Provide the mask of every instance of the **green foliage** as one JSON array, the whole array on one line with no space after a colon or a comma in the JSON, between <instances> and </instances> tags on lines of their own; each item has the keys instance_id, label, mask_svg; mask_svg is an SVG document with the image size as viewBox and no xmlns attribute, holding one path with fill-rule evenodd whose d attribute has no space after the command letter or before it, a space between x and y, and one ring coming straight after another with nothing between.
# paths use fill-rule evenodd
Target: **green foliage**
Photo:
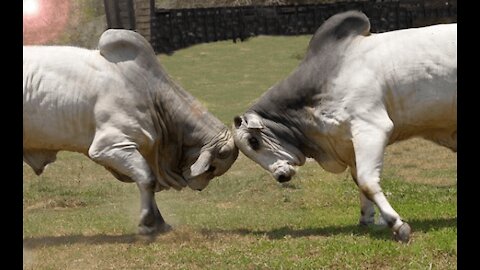
<instances>
[{"instance_id":1,"label":"green foliage","mask_svg":"<svg viewBox=\"0 0 480 270\"><path fill-rule=\"evenodd\" d=\"M107 29L106 19L103 1L95 0L70 0L70 5L69 16L67 26L57 40L52 40L49 44L68 45L83 47L92 49L97 47L98 40L103 31Z\"/></svg>"},{"instance_id":2,"label":"green foliage","mask_svg":"<svg viewBox=\"0 0 480 270\"><path fill-rule=\"evenodd\" d=\"M415 139L387 147L382 183L383 190L392 205L413 228L412 242L407 245L393 242L391 231L374 226L367 228L358 227L359 209L358 189L347 172L336 175L325 172L317 163L309 162L301 167L293 180L288 184L280 185L264 170L241 154L236 162L228 172L212 181L204 191L198 192L187 189L180 191L163 191L156 194L157 203L166 221L174 227L172 231L151 239L136 236L136 228L139 216L139 192L136 185L119 182L103 168L79 154L62 152L55 163L51 164L40 177L36 177L30 168L24 165L23 218L24 269L456 269L457 249L457 218L456 155L445 149L423 140ZM267 37L261 36L236 44L228 41L198 45L177 52L171 56L160 55L159 59L169 74L204 104L229 127L234 115L241 113L268 88L291 72L298 64L308 44L310 36L288 37Z\"/></svg>"}]
</instances>

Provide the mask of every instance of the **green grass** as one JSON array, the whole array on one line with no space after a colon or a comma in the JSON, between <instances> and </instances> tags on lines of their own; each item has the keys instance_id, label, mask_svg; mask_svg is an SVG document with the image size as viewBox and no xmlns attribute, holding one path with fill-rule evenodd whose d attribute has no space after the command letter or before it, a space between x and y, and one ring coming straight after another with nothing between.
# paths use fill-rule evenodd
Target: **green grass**
<instances>
[{"instance_id":1,"label":"green grass","mask_svg":"<svg viewBox=\"0 0 480 270\"><path fill-rule=\"evenodd\" d=\"M425 140L414 139L387 147L382 186L391 204L413 228L412 241L407 245L394 242L390 231L373 226L367 229L358 227L359 207L358 190L347 172L336 175L325 172L316 163L307 162L288 185L280 185L265 171L241 154L236 162L227 173L213 180L203 192L197 192L187 189L180 191L165 191L156 194L157 203L164 217L175 229L170 232L151 239L135 235L139 214L139 192L135 185L122 183L116 180L102 167L75 153L60 152L57 162L50 165L40 177L35 176L28 166L24 164L23 205L24 269L456 269L457 250L456 155ZM299 62L309 41L309 36L294 37L257 37L242 43L222 42L199 45L179 51L171 56L159 55L160 60L170 75L195 96L215 115L230 127L234 115L242 113L268 88L291 72Z\"/></svg>"},{"instance_id":2,"label":"green grass","mask_svg":"<svg viewBox=\"0 0 480 270\"><path fill-rule=\"evenodd\" d=\"M240 114L245 110L266 90L291 72L297 66L307 47L310 36L290 37L268 37L260 36L247 41L234 43L230 41L202 44L178 51L172 57L161 55L160 60L169 73L173 77L186 89L201 101L215 115L222 121L230 126L234 116Z\"/></svg>"}]
</instances>

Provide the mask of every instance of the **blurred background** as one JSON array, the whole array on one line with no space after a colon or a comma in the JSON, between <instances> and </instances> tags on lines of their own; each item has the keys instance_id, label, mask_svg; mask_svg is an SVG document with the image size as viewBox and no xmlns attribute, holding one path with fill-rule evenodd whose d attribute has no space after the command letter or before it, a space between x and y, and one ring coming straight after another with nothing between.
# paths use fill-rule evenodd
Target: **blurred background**
<instances>
[{"instance_id":1,"label":"blurred background","mask_svg":"<svg viewBox=\"0 0 480 270\"><path fill-rule=\"evenodd\" d=\"M52 44L67 45L73 45L90 48L96 47L100 35L107 27L105 15L104 4L103 0L23 0L23 44L28 45L37 44L54 45Z\"/></svg>"},{"instance_id":2,"label":"blurred background","mask_svg":"<svg viewBox=\"0 0 480 270\"><path fill-rule=\"evenodd\" d=\"M98 38L107 27L104 4L104 0L23 0L23 43L26 45L41 44L50 45L56 44L61 45L74 45L89 48L95 48L98 42ZM202 7L225 6L264 5L276 5L300 3L319 3L336 2L331 0L298 0L294 1L284 0L206 0L202 1L192 0L155 0L155 7L168 9L177 8L189 8Z\"/></svg>"},{"instance_id":3,"label":"blurred background","mask_svg":"<svg viewBox=\"0 0 480 270\"><path fill-rule=\"evenodd\" d=\"M344 9L360 9L370 17L373 31L382 31L456 21L456 1L450 0L286 0L208 0L202 1L188 0L42 0L23 0L23 44L28 45L38 44L49 45L73 45L92 49L96 47L100 34L108 28L120 28L133 29L145 36L159 53L168 52L194 44L213 41L238 38L242 41L250 36L261 34L275 35L282 34L312 34L322 21L331 15ZM209 11L199 10L186 11L179 13L168 10L175 9L206 8L221 7L226 9ZM316 7L302 8L301 5L310 4L332 4L341 6ZM280 24L283 29L275 32L260 27L278 28ZM297 8L275 8L286 5L297 5ZM214 34L212 28L226 28ZM222 38L216 38L219 33L226 36ZM266 10L259 6L270 6ZM106 10L109 10L109 16L105 16ZM201 35L214 35L214 38ZM242 9L234 10L241 5ZM156 14L150 17L151 12ZM247 7L258 7L253 9Z\"/></svg>"}]
</instances>

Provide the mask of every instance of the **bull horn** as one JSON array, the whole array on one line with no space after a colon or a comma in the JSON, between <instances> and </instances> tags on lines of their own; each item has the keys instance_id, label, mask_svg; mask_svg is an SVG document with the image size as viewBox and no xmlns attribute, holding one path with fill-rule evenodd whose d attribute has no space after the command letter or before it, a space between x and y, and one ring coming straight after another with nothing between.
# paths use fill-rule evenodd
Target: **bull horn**
<instances>
[{"instance_id":1,"label":"bull horn","mask_svg":"<svg viewBox=\"0 0 480 270\"><path fill-rule=\"evenodd\" d=\"M208 170L212 158L212 154L208 151L203 151L200 155L196 161L190 168L190 177L195 177L200 175Z\"/></svg>"}]
</instances>

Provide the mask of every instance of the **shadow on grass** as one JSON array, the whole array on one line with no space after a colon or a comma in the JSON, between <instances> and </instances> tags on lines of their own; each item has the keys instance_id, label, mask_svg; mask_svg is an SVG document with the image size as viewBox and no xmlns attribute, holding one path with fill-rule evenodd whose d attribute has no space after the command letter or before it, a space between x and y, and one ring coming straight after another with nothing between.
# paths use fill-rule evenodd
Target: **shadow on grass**
<instances>
[{"instance_id":1,"label":"shadow on grass","mask_svg":"<svg viewBox=\"0 0 480 270\"><path fill-rule=\"evenodd\" d=\"M54 236L33 237L29 238L24 238L23 243L23 247L30 249L46 247L52 246L56 246L78 244L83 244L98 245L105 244L124 244L141 242L148 243L154 241L154 239L148 237L140 236L136 234L116 235L111 235L100 234L96 235L76 235Z\"/></svg>"},{"instance_id":2,"label":"shadow on grass","mask_svg":"<svg viewBox=\"0 0 480 270\"><path fill-rule=\"evenodd\" d=\"M295 229L287 226L266 231L261 230L241 229L228 230L222 229L204 229L200 230L201 234L209 236L217 234L236 234L244 236L248 235L259 236L266 236L270 239L282 239L288 236L294 238L313 236L324 236L326 237L338 235L369 235L373 238L380 239L392 239L392 233L387 227L381 228L375 226L367 227L361 227L353 224L345 226L332 226L313 228ZM56 246L78 244L87 244L91 245L112 244L147 243L155 242L155 237L138 236L138 234L112 235L98 234L100 235L89 235L91 236L81 235L50 236L26 238L22 241L25 248L32 249L52 246ZM444 228L457 226L457 217L450 218L423 220L414 219L408 221L412 228L413 232L427 232Z\"/></svg>"},{"instance_id":3,"label":"shadow on grass","mask_svg":"<svg viewBox=\"0 0 480 270\"><path fill-rule=\"evenodd\" d=\"M296 229L286 226L268 231L244 229L226 230L203 230L203 234L220 233L228 233L244 235L266 236L270 239L282 239L286 237L290 237L294 238L314 236L322 236L326 237L338 235L369 235L373 238L380 239L392 239L393 235L388 227L373 226L365 227L354 224L350 225L344 226L332 226L313 228ZM426 232L440 229L448 227L457 227L457 217L454 218L433 219L427 220L420 220L416 219L408 220L408 222L412 228L412 232Z\"/></svg>"}]
</instances>

